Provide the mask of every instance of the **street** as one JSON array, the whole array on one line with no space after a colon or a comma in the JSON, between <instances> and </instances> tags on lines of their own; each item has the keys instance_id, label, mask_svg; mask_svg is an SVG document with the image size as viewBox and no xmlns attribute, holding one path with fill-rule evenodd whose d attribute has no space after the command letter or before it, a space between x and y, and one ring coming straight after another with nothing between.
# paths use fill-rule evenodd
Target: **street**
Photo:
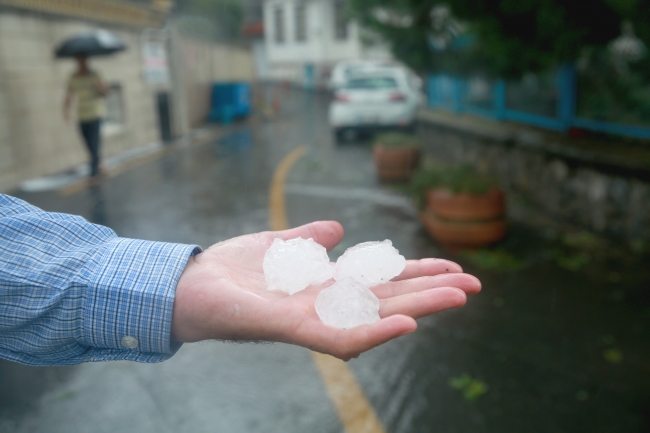
<instances>
[{"instance_id":1,"label":"street","mask_svg":"<svg viewBox=\"0 0 650 433\"><path fill-rule=\"evenodd\" d=\"M484 270L461 254L443 251L423 232L415 208L402 188L377 181L368 143L334 143L326 120L327 96L286 90L280 113L269 120L256 116L244 122L224 126L216 140L171 151L107 178L97 187L35 193L18 193L19 197L48 211L74 213L115 230L119 236L207 246L238 235L270 229L269 191L276 170L287 155L304 145L306 151L289 170L283 186L287 222L292 226L327 218L341 222L347 232L343 242L329 254L332 261L357 242L390 239L405 258L444 257L456 261L483 281L483 292L469 299L465 307L419 320L418 331L364 354L346 364L386 433L428 432L641 432L650 429L648 295L640 290L650 282L648 273L633 261L616 282L603 270L570 272L547 259L531 259L530 265L515 271ZM174 357L164 363L147 365L128 362L84 364L72 367L33 368L0 362L0 377L7 378L11 391L0 390L0 432L235 432L332 433L346 430L346 409L338 406L309 350L282 344L240 344L229 342L186 344ZM544 257L545 244L536 230L516 221L504 245L529 257Z\"/></svg>"}]
</instances>

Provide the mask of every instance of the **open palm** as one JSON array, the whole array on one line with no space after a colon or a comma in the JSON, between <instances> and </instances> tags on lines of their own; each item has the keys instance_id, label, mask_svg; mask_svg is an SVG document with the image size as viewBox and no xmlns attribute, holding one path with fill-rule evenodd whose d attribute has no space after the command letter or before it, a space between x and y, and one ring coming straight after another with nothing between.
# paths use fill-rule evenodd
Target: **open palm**
<instances>
[{"instance_id":1,"label":"open palm","mask_svg":"<svg viewBox=\"0 0 650 433\"><path fill-rule=\"evenodd\" d=\"M277 341L295 344L344 359L348 359L396 337L413 332L417 327L416 318L464 305L467 294L477 293L482 286L474 276L462 273L462 269L455 263L438 259L409 260L404 271L392 281L372 288L380 300L380 321L370 325L364 325L348 330L337 329L323 324L315 312L314 303L320 290L332 284L331 280L319 286L313 286L293 295L267 291L262 266L265 253L275 238L290 239L297 237L310 238L330 250L340 242L343 236L343 229L339 223L332 221L322 221L280 232L265 232L238 237L216 244L190 260L177 288L172 325L172 339L184 342L212 339Z\"/></svg>"}]
</instances>

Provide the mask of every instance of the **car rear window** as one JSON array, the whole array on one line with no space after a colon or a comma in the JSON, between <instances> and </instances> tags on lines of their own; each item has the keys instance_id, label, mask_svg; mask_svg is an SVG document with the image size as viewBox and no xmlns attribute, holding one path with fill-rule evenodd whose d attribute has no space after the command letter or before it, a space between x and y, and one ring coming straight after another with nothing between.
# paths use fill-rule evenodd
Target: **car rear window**
<instances>
[{"instance_id":1,"label":"car rear window","mask_svg":"<svg viewBox=\"0 0 650 433\"><path fill-rule=\"evenodd\" d=\"M398 87L397 82L394 78L390 77L365 77L361 78L354 78L349 80L345 86L346 89L394 89Z\"/></svg>"}]
</instances>

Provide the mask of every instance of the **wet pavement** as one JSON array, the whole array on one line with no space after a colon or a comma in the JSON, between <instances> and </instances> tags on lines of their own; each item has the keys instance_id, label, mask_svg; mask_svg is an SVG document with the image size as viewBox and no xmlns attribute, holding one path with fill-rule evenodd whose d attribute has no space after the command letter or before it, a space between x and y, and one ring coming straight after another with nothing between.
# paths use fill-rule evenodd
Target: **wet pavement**
<instances>
[{"instance_id":1,"label":"wet pavement","mask_svg":"<svg viewBox=\"0 0 650 433\"><path fill-rule=\"evenodd\" d=\"M309 152L294 165L286 184L287 217L293 226L319 219L336 219L344 225L347 237L330 255L334 259L348 247L362 241L390 239L406 258L448 257L482 280L484 289L463 308L420 320L418 332L368 352L348 364L387 432L650 432L650 274L646 268L648 256L580 233L571 237L558 230L514 222L506 242L485 252L451 253L442 250L422 231L411 203L400 188L376 181L368 144L361 143L334 144L326 122L326 97L291 91L282 96L283 112L272 120L254 119L224 128L221 140L181 149L107 179L103 184L65 197L55 192L17 194L22 198L49 211L75 213L114 229L120 236L208 245L235 236L269 229L268 189L276 165L293 149L305 145ZM123 362L87 364L72 367L32 368L0 361L0 432L341 432L342 426L307 350L282 344L267 345L208 342L184 346L170 361L152 365Z\"/></svg>"}]
</instances>

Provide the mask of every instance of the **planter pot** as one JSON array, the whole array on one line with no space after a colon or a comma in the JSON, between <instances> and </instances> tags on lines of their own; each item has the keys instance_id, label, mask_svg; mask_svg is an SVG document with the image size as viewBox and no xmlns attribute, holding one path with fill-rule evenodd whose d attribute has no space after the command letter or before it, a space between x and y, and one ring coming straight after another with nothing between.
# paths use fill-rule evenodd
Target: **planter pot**
<instances>
[{"instance_id":1,"label":"planter pot","mask_svg":"<svg viewBox=\"0 0 650 433\"><path fill-rule=\"evenodd\" d=\"M506 235L506 221L502 218L487 220L476 220L472 221L468 220L463 221L442 219L426 208L425 210L419 213L420 219L429 235L444 245L452 247L476 247L490 244L500 240Z\"/></svg>"},{"instance_id":2,"label":"planter pot","mask_svg":"<svg viewBox=\"0 0 650 433\"><path fill-rule=\"evenodd\" d=\"M373 148L373 157L377 170L378 175L381 180L390 181L408 181L418 165L420 154L418 147L407 147L399 148L382 146L381 144L376 144Z\"/></svg>"},{"instance_id":3,"label":"planter pot","mask_svg":"<svg viewBox=\"0 0 650 433\"><path fill-rule=\"evenodd\" d=\"M426 198L426 206L430 210L437 216L443 219L462 221L487 220L502 217L505 212L505 203L504 196L501 190L495 188L484 194L478 195L472 195L467 193L455 194L448 190L444 189L431 189L427 191Z\"/></svg>"}]
</instances>

